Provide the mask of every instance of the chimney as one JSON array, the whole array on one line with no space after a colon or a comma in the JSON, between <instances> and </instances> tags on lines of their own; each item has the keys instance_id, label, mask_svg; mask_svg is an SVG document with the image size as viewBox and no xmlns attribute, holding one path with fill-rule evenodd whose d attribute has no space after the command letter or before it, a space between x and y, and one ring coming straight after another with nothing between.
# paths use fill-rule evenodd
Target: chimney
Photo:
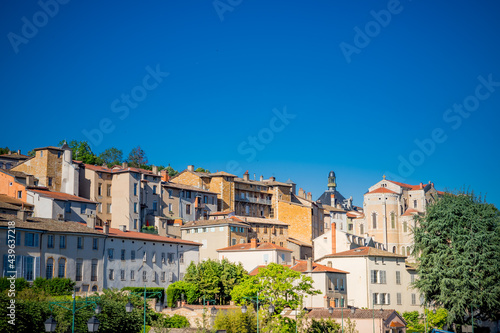
<instances>
[{"instance_id":1,"label":"chimney","mask_svg":"<svg viewBox=\"0 0 500 333\"><path fill-rule=\"evenodd\" d=\"M28 213L28 211L23 209L20 209L17 213L17 218L22 221L25 222L27 221Z\"/></svg>"},{"instance_id":2,"label":"chimney","mask_svg":"<svg viewBox=\"0 0 500 333\"><path fill-rule=\"evenodd\" d=\"M243 175L243 179L246 181L250 180L249 179L249 174L248 169Z\"/></svg>"},{"instance_id":3,"label":"chimney","mask_svg":"<svg viewBox=\"0 0 500 333\"><path fill-rule=\"evenodd\" d=\"M126 232L127 231L126 226L127 225L119 225L119 230L123 232Z\"/></svg>"},{"instance_id":4,"label":"chimney","mask_svg":"<svg viewBox=\"0 0 500 333\"><path fill-rule=\"evenodd\" d=\"M264 179L263 175L260 176L260 181L262 182Z\"/></svg>"},{"instance_id":5,"label":"chimney","mask_svg":"<svg viewBox=\"0 0 500 333\"><path fill-rule=\"evenodd\" d=\"M170 177L167 171L167 169L166 171L165 169L160 172L161 176L161 180L165 182L168 182L170 179Z\"/></svg>"},{"instance_id":6,"label":"chimney","mask_svg":"<svg viewBox=\"0 0 500 333\"><path fill-rule=\"evenodd\" d=\"M152 173L156 175L158 175L158 167L156 165L152 165Z\"/></svg>"},{"instance_id":7,"label":"chimney","mask_svg":"<svg viewBox=\"0 0 500 333\"><path fill-rule=\"evenodd\" d=\"M194 169L194 165L188 165L187 168L188 171L192 171L193 173Z\"/></svg>"},{"instance_id":8,"label":"chimney","mask_svg":"<svg viewBox=\"0 0 500 333\"><path fill-rule=\"evenodd\" d=\"M11 155L12 153L9 149L8 155Z\"/></svg>"},{"instance_id":9,"label":"chimney","mask_svg":"<svg viewBox=\"0 0 500 333\"><path fill-rule=\"evenodd\" d=\"M341 209L341 205L342 204L338 203L336 204L336 208Z\"/></svg>"},{"instance_id":10,"label":"chimney","mask_svg":"<svg viewBox=\"0 0 500 333\"><path fill-rule=\"evenodd\" d=\"M332 267L332 262L330 261L327 262L327 267Z\"/></svg>"},{"instance_id":11,"label":"chimney","mask_svg":"<svg viewBox=\"0 0 500 333\"><path fill-rule=\"evenodd\" d=\"M123 162L122 165L123 170L124 169L128 168L128 162Z\"/></svg>"},{"instance_id":12,"label":"chimney","mask_svg":"<svg viewBox=\"0 0 500 333\"><path fill-rule=\"evenodd\" d=\"M298 196L302 198L305 198L305 191L301 188L299 188Z\"/></svg>"},{"instance_id":13,"label":"chimney","mask_svg":"<svg viewBox=\"0 0 500 333\"><path fill-rule=\"evenodd\" d=\"M90 229L95 229L96 221L96 216L94 215L89 214L87 218L87 227L92 228Z\"/></svg>"},{"instance_id":14,"label":"chimney","mask_svg":"<svg viewBox=\"0 0 500 333\"><path fill-rule=\"evenodd\" d=\"M251 244L250 247L252 249L256 249L257 247L257 239L253 238L252 237L250 244Z\"/></svg>"},{"instance_id":15,"label":"chimney","mask_svg":"<svg viewBox=\"0 0 500 333\"><path fill-rule=\"evenodd\" d=\"M423 183L421 181L420 185L420 189L424 188L423 187Z\"/></svg>"},{"instance_id":16,"label":"chimney","mask_svg":"<svg viewBox=\"0 0 500 333\"><path fill-rule=\"evenodd\" d=\"M20 155L21 155L21 150L17 150L17 154Z\"/></svg>"},{"instance_id":17,"label":"chimney","mask_svg":"<svg viewBox=\"0 0 500 333\"><path fill-rule=\"evenodd\" d=\"M310 272L313 270L312 257L311 257L307 259L307 271Z\"/></svg>"},{"instance_id":18,"label":"chimney","mask_svg":"<svg viewBox=\"0 0 500 333\"><path fill-rule=\"evenodd\" d=\"M275 181L275 177L271 176L269 179L272 181Z\"/></svg>"},{"instance_id":19,"label":"chimney","mask_svg":"<svg viewBox=\"0 0 500 333\"><path fill-rule=\"evenodd\" d=\"M311 201L312 201L312 196L311 192L308 192L307 195L307 199Z\"/></svg>"},{"instance_id":20,"label":"chimney","mask_svg":"<svg viewBox=\"0 0 500 333\"><path fill-rule=\"evenodd\" d=\"M109 223L106 221L104 224L103 229L103 233L105 234L109 234Z\"/></svg>"}]
</instances>

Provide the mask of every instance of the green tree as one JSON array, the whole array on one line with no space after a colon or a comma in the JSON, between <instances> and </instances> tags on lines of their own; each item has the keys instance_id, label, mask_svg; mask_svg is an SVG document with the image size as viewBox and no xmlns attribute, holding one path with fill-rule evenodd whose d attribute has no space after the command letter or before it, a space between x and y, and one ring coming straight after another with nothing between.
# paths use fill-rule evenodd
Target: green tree
<instances>
[{"instance_id":1,"label":"green tree","mask_svg":"<svg viewBox=\"0 0 500 333\"><path fill-rule=\"evenodd\" d=\"M322 319L318 320L314 319L313 318L309 326L306 330L305 332L308 333L340 333L341 331L341 325L330 319L326 319L326 320L322 318Z\"/></svg>"},{"instance_id":2,"label":"green tree","mask_svg":"<svg viewBox=\"0 0 500 333\"><path fill-rule=\"evenodd\" d=\"M93 153L91 148L87 141L79 141L73 140L68 143L64 140L59 142L59 146L62 146L65 142L69 146L72 151L72 156L73 160L81 161L87 164L98 165L102 164L102 160L97 156Z\"/></svg>"},{"instance_id":3,"label":"green tree","mask_svg":"<svg viewBox=\"0 0 500 333\"><path fill-rule=\"evenodd\" d=\"M250 276L241 283L235 286L231 294L233 301L240 303L247 303L245 297L255 297L258 291L263 303L269 303L271 298L275 309L275 313L280 313L286 306L294 309L298 308L301 303L301 298L305 295L314 295L321 292L314 289L312 284L313 282L311 278L304 275L285 266L272 263L265 268L261 268L256 276Z\"/></svg>"},{"instance_id":4,"label":"green tree","mask_svg":"<svg viewBox=\"0 0 500 333\"><path fill-rule=\"evenodd\" d=\"M66 295L71 295L75 286L75 282L68 278L61 278L57 277L50 279L46 279L41 277L37 277L33 283L33 288L38 291L43 291L49 295L53 296Z\"/></svg>"},{"instance_id":5,"label":"green tree","mask_svg":"<svg viewBox=\"0 0 500 333\"><path fill-rule=\"evenodd\" d=\"M425 327L423 323L423 321L421 321L421 317L418 311L413 311L409 312L405 312L401 315L405 320L407 323L407 333L422 332L424 331Z\"/></svg>"},{"instance_id":6,"label":"green tree","mask_svg":"<svg viewBox=\"0 0 500 333\"><path fill-rule=\"evenodd\" d=\"M167 289L167 306L171 307L175 307L177 301L181 300L183 293L184 295L184 300L186 300L188 304L192 304L198 300L200 296L199 291L197 285L193 283L189 283L181 280L170 284Z\"/></svg>"},{"instance_id":7,"label":"green tree","mask_svg":"<svg viewBox=\"0 0 500 333\"><path fill-rule=\"evenodd\" d=\"M171 167L169 164L165 169L167 170L169 176L172 177L173 177L180 173L179 172Z\"/></svg>"},{"instance_id":8,"label":"green tree","mask_svg":"<svg viewBox=\"0 0 500 333\"><path fill-rule=\"evenodd\" d=\"M99 157L102 161L103 163L107 164L108 167L111 167L115 165L119 165L122 163L123 157L123 152L120 150L116 148L112 147L107 149L99 155Z\"/></svg>"},{"instance_id":9,"label":"green tree","mask_svg":"<svg viewBox=\"0 0 500 333\"><path fill-rule=\"evenodd\" d=\"M28 150L27 156L34 157L36 154L35 150L30 150L29 152Z\"/></svg>"},{"instance_id":10,"label":"green tree","mask_svg":"<svg viewBox=\"0 0 500 333\"><path fill-rule=\"evenodd\" d=\"M243 314L240 310L222 311L218 311L217 315L214 321L214 328L217 330L225 330L229 333L250 333L256 331L256 316L255 312L251 309Z\"/></svg>"},{"instance_id":11,"label":"green tree","mask_svg":"<svg viewBox=\"0 0 500 333\"><path fill-rule=\"evenodd\" d=\"M500 251L500 213L494 205L484 202L472 193L460 193L456 195L447 194L429 206L425 215L417 218L417 226L414 231L415 253L419 254L417 270L420 278L413 284L424 295L426 303L433 302L438 306L444 307L448 312L448 323L454 322L460 324L470 321L471 311L479 310L478 319L496 319L500 318Z\"/></svg>"},{"instance_id":12,"label":"green tree","mask_svg":"<svg viewBox=\"0 0 500 333\"><path fill-rule=\"evenodd\" d=\"M211 172L207 169L203 169L205 168L198 167L195 171L196 172L209 173Z\"/></svg>"},{"instance_id":13,"label":"green tree","mask_svg":"<svg viewBox=\"0 0 500 333\"><path fill-rule=\"evenodd\" d=\"M429 331L431 331L433 328L442 329L447 322L447 318L448 314L447 310L443 308L436 309L436 313L433 313L433 311L426 308L426 312L427 318Z\"/></svg>"},{"instance_id":14,"label":"green tree","mask_svg":"<svg viewBox=\"0 0 500 333\"><path fill-rule=\"evenodd\" d=\"M136 146L138 147L133 148L129 154L128 157L128 162L130 166L139 168L144 167L148 165L148 160L145 152L140 146Z\"/></svg>"},{"instance_id":15,"label":"green tree","mask_svg":"<svg viewBox=\"0 0 500 333\"><path fill-rule=\"evenodd\" d=\"M0 155L4 154L8 154L10 150L8 147L2 148L0 146Z\"/></svg>"}]
</instances>

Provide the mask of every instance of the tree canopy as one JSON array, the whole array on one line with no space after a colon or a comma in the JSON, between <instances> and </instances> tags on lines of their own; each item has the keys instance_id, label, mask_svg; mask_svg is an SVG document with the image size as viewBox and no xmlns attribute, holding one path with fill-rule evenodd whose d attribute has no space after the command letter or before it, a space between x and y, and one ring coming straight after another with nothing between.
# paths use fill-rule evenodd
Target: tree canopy
<instances>
[{"instance_id":1,"label":"tree canopy","mask_svg":"<svg viewBox=\"0 0 500 333\"><path fill-rule=\"evenodd\" d=\"M101 159L93 153L91 148L87 141L81 141L71 140L69 143L64 140L59 142L59 146L61 146L65 143L71 148L73 157L72 155L73 160L81 161L86 164L98 165L103 163Z\"/></svg>"},{"instance_id":2,"label":"tree canopy","mask_svg":"<svg viewBox=\"0 0 500 333\"><path fill-rule=\"evenodd\" d=\"M454 322L459 324L470 322L471 311L475 311L474 316L483 319L496 319L500 317L500 215L498 210L494 205L484 202L472 193L460 193L456 195L447 194L429 206L425 215L417 218L418 223L414 231L415 253L419 254L417 270L419 278L414 284L424 296L426 302L431 302L448 310L448 323Z\"/></svg>"},{"instance_id":3,"label":"tree canopy","mask_svg":"<svg viewBox=\"0 0 500 333\"><path fill-rule=\"evenodd\" d=\"M258 290L259 294L259 302L268 303L272 302L275 308L275 313L280 313L285 307L289 307L293 309L300 307L303 295L314 295L321 292L313 289L313 282L311 278L282 265L272 263L264 268L260 268L258 274L247 278L241 283L236 286L231 293L233 301L240 304L244 303L248 303L247 297L256 297Z\"/></svg>"},{"instance_id":4,"label":"tree canopy","mask_svg":"<svg viewBox=\"0 0 500 333\"><path fill-rule=\"evenodd\" d=\"M107 149L99 155L99 157L102 161L103 163L107 164L108 167L112 167L114 165L119 165L122 163L123 157L123 152L120 150L116 148L112 147Z\"/></svg>"},{"instance_id":5,"label":"tree canopy","mask_svg":"<svg viewBox=\"0 0 500 333\"><path fill-rule=\"evenodd\" d=\"M133 148L129 154L128 157L128 162L131 166L140 168L140 167L149 165L148 164L148 160L145 152L140 146L136 146L138 147Z\"/></svg>"}]
</instances>

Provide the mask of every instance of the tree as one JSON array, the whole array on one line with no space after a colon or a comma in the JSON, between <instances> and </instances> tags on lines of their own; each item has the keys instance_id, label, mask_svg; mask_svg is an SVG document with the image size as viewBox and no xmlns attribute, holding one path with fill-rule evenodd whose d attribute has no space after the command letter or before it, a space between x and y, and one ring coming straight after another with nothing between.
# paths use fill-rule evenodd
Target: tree
<instances>
[{"instance_id":1,"label":"tree","mask_svg":"<svg viewBox=\"0 0 500 333\"><path fill-rule=\"evenodd\" d=\"M128 162L132 167L136 167L140 168L144 166L147 166L148 162L145 151L139 146L135 147L137 148L133 148L129 154L128 158Z\"/></svg>"},{"instance_id":2,"label":"tree","mask_svg":"<svg viewBox=\"0 0 500 333\"><path fill-rule=\"evenodd\" d=\"M206 173L210 173L210 171L208 169L204 169L200 167L199 167L194 171L197 172Z\"/></svg>"},{"instance_id":3,"label":"tree","mask_svg":"<svg viewBox=\"0 0 500 333\"><path fill-rule=\"evenodd\" d=\"M306 333L339 333L341 330L341 325L337 323L333 320L329 319L326 320L322 318L322 319L318 320L314 319L313 318L309 326L306 330Z\"/></svg>"},{"instance_id":4,"label":"tree","mask_svg":"<svg viewBox=\"0 0 500 333\"><path fill-rule=\"evenodd\" d=\"M265 268L261 268L257 275L246 278L243 282L235 286L231 294L233 300L239 304L248 302L244 297L256 297L258 291L262 303L270 303L272 298L272 303L275 308L275 313L281 313L286 306L296 310L301 304L301 298L305 295L313 295L321 293L317 290L314 290L312 284L313 282L311 278L304 275L285 266L272 263Z\"/></svg>"},{"instance_id":5,"label":"tree","mask_svg":"<svg viewBox=\"0 0 500 333\"><path fill-rule=\"evenodd\" d=\"M112 167L114 165L119 165L122 163L123 157L123 152L120 150L116 148L112 147L107 149L99 155L99 157L102 161L104 163L108 165L108 167Z\"/></svg>"},{"instance_id":6,"label":"tree","mask_svg":"<svg viewBox=\"0 0 500 333\"><path fill-rule=\"evenodd\" d=\"M420 332L424 331L425 327L422 321L420 315L418 311L412 311L410 312L405 312L401 315L405 320L407 323L407 332L409 333Z\"/></svg>"},{"instance_id":7,"label":"tree","mask_svg":"<svg viewBox=\"0 0 500 333\"><path fill-rule=\"evenodd\" d=\"M345 329L344 331L347 333L359 333L359 332L356 328L356 322L355 320L351 320L349 316L346 320Z\"/></svg>"},{"instance_id":8,"label":"tree","mask_svg":"<svg viewBox=\"0 0 500 333\"><path fill-rule=\"evenodd\" d=\"M417 218L417 226L414 231L414 244L415 253L419 254L417 270L420 278L413 284L424 295L426 304L432 301L435 305L444 307L448 312L448 323L454 322L460 324L470 322L471 311L479 311L473 315L479 319L490 319L495 320L500 317L500 242L500 213L494 205L486 203L472 193L460 193L456 195L446 194L428 207L426 215Z\"/></svg>"},{"instance_id":9,"label":"tree","mask_svg":"<svg viewBox=\"0 0 500 333\"><path fill-rule=\"evenodd\" d=\"M0 155L4 154L8 154L10 150L8 147L2 148L0 146Z\"/></svg>"},{"instance_id":10,"label":"tree","mask_svg":"<svg viewBox=\"0 0 500 333\"><path fill-rule=\"evenodd\" d=\"M62 146L65 142L69 146L72 151L72 155L73 160L81 161L86 164L98 165L102 164L102 160L93 153L90 146L87 141L79 141L73 140L68 143L64 140L59 142L59 146Z\"/></svg>"},{"instance_id":11,"label":"tree","mask_svg":"<svg viewBox=\"0 0 500 333\"><path fill-rule=\"evenodd\" d=\"M171 167L169 164L165 169L168 173L169 176L172 177L176 176L179 172Z\"/></svg>"}]
</instances>

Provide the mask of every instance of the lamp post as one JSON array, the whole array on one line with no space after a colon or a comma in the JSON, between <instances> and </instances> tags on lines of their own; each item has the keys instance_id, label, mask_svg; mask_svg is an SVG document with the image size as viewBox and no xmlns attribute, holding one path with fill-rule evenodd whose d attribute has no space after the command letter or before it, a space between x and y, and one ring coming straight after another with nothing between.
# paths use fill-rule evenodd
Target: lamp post
<instances>
[{"instance_id":1,"label":"lamp post","mask_svg":"<svg viewBox=\"0 0 500 333\"><path fill-rule=\"evenodd\" d=\"M372 312L373 328L373 333L375 333L375 323L374 318L375 302L375 298L373 295L373 303L372 310L373 308Z\"/></svg>"},{"instance_id":2,"label":"lamp post","mask_svg":"<svg viewBox=\"0 0 500 333\"><path fill-rule=\"evenodd\" d=\"M129 293L135 295L139 296L143 294L144 303L143 318L143 332L146 333L146 317L147 299L147 295L146 284L144 287L144 291L143 293L135 292L131 292ZM125 306L127 314L128 313L132 312L133 308L133 304L129 301ZM149 295L150 293L150 298L155 296L159 296L163 295L163 292L148 292ZM163 306L162 302L156 304L155 308L158 312L162 310Z\"/></svg>"},{"instance_id":3,"label":"lamp post","mask_svg":"<svg viewBox=\"0 0 500 333\"><path fill-rule=\"evenodd\" d=\"M341 314L342 318L341 316L342 320L341 318L342 326L342 333L344 332L343 325L343 314L344 302L344 298L345 297L341 296Z\"/></svg>"},{"instance_id":4,"label":"lamp post","mask_svg":"<svg viewBox=\"0 0 500 333\"><path fill-rule=\"evenodd\" d=\"M257 309L257 314L256 312L257 320L257 333L259 333L259 291L257 291L257 295L254 297L242 297L256 303ZM275 307L271 303L269 307L268 310L269 314L270 314L274 313L275 309ZM241 308L242 313L246 313L247 309L247 306L245 305L244 304Z\"/></svg>"},{"instance_id":5,"label":"lamp post","mask_svg":"<svg viewBox=\"0 0 500 333\"><path fill-rule=\"evenodd\" d=\"M88 300L86 297L85 301L76 301L76 289L74 292L72 296L73 300L71 302L63 301L49 302L49 306L52 311L52 305L57 306L72 312L72 333L76 332L75 331L75 318L76 312L84 308L89 306L93 306L96 314L100 314L102 308L98 305L96 300ZM52 315L44 322L46 332L54 332L58 323L55 320ZM98 330L100 322L94 315L89 320L87 323L89 332L95 332ZM71 308L69 308L63 305L64 304L71 303Z\"/></svg>"}]
</instances>

